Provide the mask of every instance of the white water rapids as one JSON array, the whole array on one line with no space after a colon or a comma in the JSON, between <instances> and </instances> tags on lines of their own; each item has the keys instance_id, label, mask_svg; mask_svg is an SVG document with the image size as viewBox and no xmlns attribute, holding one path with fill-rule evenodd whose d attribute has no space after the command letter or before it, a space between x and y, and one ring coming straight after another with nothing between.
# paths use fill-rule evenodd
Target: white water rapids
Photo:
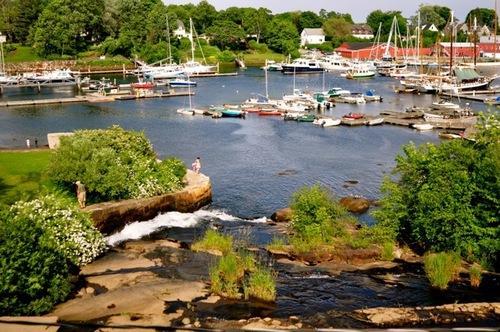
<instances>
[{"instance_id":1,"label":"white water rapids","mask_svg":"<svg viewBox=\"0 0 500 332\"><path fill-rule=\"evenodd\" d=\"M263 217L255 219L244 219L233 216L221 210L198 210L197 212L191 213L169 212L161 214L148 221L130 223L124 227L121 231L111 235L106 238L107 243L109 246L113 246L124 241L139 239L156 231L162 228L173 227L189 228L194 226L204 220L218 219L219 220L229 222L233 222L237 221L241 222L262 223L266 222L266 217Z\"/></svg>"}]
</instances>

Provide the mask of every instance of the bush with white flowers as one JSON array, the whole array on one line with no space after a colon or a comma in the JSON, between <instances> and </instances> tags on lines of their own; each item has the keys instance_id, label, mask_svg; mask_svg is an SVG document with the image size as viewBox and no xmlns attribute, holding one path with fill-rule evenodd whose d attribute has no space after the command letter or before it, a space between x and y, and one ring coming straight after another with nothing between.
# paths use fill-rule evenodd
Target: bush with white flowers
<instances>
[{"instance_id":1,"label":"bush with white flowers","mask_svg":"<svg viewBox=\"0 0 500 332\"><path fill-rule=\"evenodd\" d=\"M46 195L34 200L25 202L24 201L16 202L9 210L14 221L28 218L39 225L44 231L48 238L52 240L55 246L69 261L78 266L82 266L91 262L98 256L105 251L106 247L105 241L102 235L93 225L88 214L80 210L71 203L66 200L57 197L53 195Z\"/></svg>"}]
</instances>

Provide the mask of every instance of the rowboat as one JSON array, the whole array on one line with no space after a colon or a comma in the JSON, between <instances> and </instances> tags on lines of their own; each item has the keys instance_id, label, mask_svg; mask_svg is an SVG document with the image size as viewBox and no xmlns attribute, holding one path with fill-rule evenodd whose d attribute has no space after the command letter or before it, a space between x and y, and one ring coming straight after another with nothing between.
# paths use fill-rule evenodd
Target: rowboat
<instances>
[{"instance_id":1,"label":"rowboat","mask_svg":"<svg viewBox=\"0 0 500 332\"><path fill-rule=\"evenodd\" d=\"M272 109L261 109L258 113L259 116L279 116L283 113L278 110Z\"/></svg>"},{"instance_id":2,"label":"rowboat","mask_svg":"<svg viewBox=\"0 0 500 332\"><path fill-rule=\"evenodd\" d=\"M451 132L441 131L443 132L439 132L438 135L440 138L449 139L459 139L463 137L459 134Z\"/></svg>"},{"instance_id":3,"label":"rowboat","mask_svg":"<svg viewBox=\"0 0 500 332\"><path fill-rule=\"evenodd\" d=\"M376 118L367 120L365 124L369 126L371 126L380 125L384 123L384 118L380 117L378 118Z\"/></svg>"},{"instance_id":4,"label":"rowboat","mask_svg":"<svg viewBox=\"0 0 500 332\"><path fill-rule=\"evenodd\" d=\"M315 115L311 114L306 114L299 116L297 119L298 122L314 122L315 118Z\"/></svg>"},{"instance_id":5,"label":"rowboat","mask_svg":"<svg viewBox=\"0 0 500 332\"><path fill-rule=\"evenodd\" d=\"M175 87L179 88L192 86L191 87L198 85L197 84L197 82L192 81L189 79L180 78L176 78L168 83L170 87Z\"/></svg>"},{"instance_id":6,"label":"rowboat","mask_svg":"<svg viewBox=\"0 0 500 332\"><path fill-rule=\"evenodd\" d=\"M245 112L240 110L231 109L227 109L225 108L220 110L222 117L239 117L244 118L245 116Z\"/></svg>"},{"instance_id":7,"label":"rowboat","mask_svg":"<svg viewBox=\"0 0 500 332\"><path fill-rule=\"evenodd\" d=\"M151 82L140 82L136 83L132 83L131 86L132 88L137 89L153 89L155 85Z\"/></svg>"},{"instance_id":8,"label":"rowboat","mask_svg":"<svg viewBox=\"0 0 500 332\"><path fill-rule=\"evenodd\" d=\"M329 118L325 117L327 118L319 118L314 120L313 123L315 125L323 127L328 127L340 125L341 121L340 119L335 119Z\"/></svg>"},{"instance_id":9,"label":"rowboat","mask_svg":"<svg viewBox=\"0 0 500 332\"><path fill-rule=\"evenodd\" d=\"M364 116L364 114L358 113L352 113L352 112L343 116L344 119L349 120L353 120L362 119Z\"/></svg>"},{"instance_id":10,"label":"rowboat","mask_svg":"<svg viewBox=\"0 0 500 332\"><path fill-rule=\"evenodd\" d=\"M432 130L434 127L433 125L426 123L422 123L420 124L413 124L412 127L417 130L422 131Z\"/></svg>"}]
</instances>

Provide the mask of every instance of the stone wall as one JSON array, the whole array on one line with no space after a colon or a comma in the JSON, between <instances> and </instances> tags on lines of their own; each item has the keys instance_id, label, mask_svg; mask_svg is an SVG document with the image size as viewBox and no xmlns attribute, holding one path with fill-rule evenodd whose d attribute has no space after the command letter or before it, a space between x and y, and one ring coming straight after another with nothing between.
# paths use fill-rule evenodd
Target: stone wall
<instances>
[{"instance_id":1,"label":"stone wall","mask_svg":"<svg viewBox=\"0 0 500 332\"><path fill-rule=\"evenodd\" d=\"M190 212L195 211L211 202L212 195L210 178L202 174L197 174L188 170L185 179L187 183L183 190L173 193L142 199L131 199L127 200L101 203L88 206L84 210L90 212L95 226L102 232L108 234L122 227L128 223L136 221L143 221L151 219L160 213L169 211Z\"/></svg>"}]
</instances>

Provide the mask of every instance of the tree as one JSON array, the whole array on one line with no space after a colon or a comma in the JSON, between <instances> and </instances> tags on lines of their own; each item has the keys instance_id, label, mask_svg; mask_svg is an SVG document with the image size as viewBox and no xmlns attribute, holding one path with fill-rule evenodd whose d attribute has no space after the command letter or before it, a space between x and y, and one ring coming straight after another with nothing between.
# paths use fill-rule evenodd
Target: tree
<instances>
[{"instance_id":1,"label":"tree","mask_svg":"<svg viewBox=\"0 0 500 332\"><path fill-rule=\"evenodd\" d=\"M300 12L300 14L298 20L297 28L299 32L306 28L320 28L322 25L322 21L320 17L318 15L311 11L303 11L305 12Z\"/></svg>"},{"instance_id":2,"label":"tree","mask_svg":"<svg viewBox=\"0 0 500 332\"><path fill-rule=\"evenodd\" d=\"M378 31L380 22L382 24L382 28L381 35L385 36L389 35L393 19L396 17L398 22L398 28L402 35L406 34L407 26L406 19L402 16L400 11L390 11L384 12L380 10L376 10L372 12L367 16L367 23L374 31Z\"/></svg>"},{"instance_id":3,"label":"tree","mask_svg":"<svg viewBox=\"0 0 500 332\"><path fill-rule=\"evenodd\" d=\"M494 28L495 24L495 12L493 9L485 8L475 8L468 13L466 17L466 22L473 22L475 17L477 20L478 26L482 26L485 25L491 28Z\"/></svg>"},{"instance_id":4,"label":"tree","mask_svg":"<svg viewBox=\"0 0 500 332\"><path fill-rule=\"evenodd\" d=\"M421 25L430 25L434 24L439 30L443 30L449 21L451 16L451 12L450 8L442 6L432 5L420 5L419 9L416 14L416 15L411 18L412 24L417 27L418 17L418 12L420 12Z\"/></svg>"},{"instance_id":5,"label":"tree","mask_svg":"<svg viewBox=\"0 0 500 332\"><path fill-rule=\"evenodd\" d=\"M274 17L270 23L265 34L265 40L268 46L275 51L281 53L286 54L290 54L295 51L299 48L299 35L296 28L294 24L287 20L280 18Z\"/></svg>"},{"instance_id":6,"label":"tree","mask_svg":"<svg viewBox=\"0 0 500 332\"><path fill-rule=\"evenodd\" d=\"M205 29L211 26L217 18L218 14L216 9L206 0L200 1L191 14L193 19L193 22L198 33L201 34L205 32Z\"/></svg>"},{"instance_id":7,"label":"tree","mask_svg":"<svg viewBox=\"0 0 500 332\"><path fill-rule=\"evenodd\" d=\"M319 15L320 18L324 21L331 18L343 18L348 22L352 24L354 23L351 14L345 13L341 13L334 11L327 12L325 9L321 9Z\"/></svg>"},{"instance_id":8,"label":"tree","mask_svg":"<svg viewBox=\"0 0 500 332\"><path fill-rule=\"evenodd\" d=\"M215 24L210 27L206 30L206 34L212 38L212 42L223 50L226 48L235 49L240 49L242 42L244 42L246 34L242 28L232 21L216 21Z\"/></svg>"},{"instance_id":9,"label":"tree","mask_svg":"<svg viewBox=\"0 0 500 332\"><path fill-rule=\"evenodd\" d=\"M399 180L386 180L383 189L384 195L381 209L375 213L376 220L398 234L400 240L421 251L456 251L468 260L485 262L498 267L500 248L500 234L498 206L500 202L500 134L498 118L493 116L487 119L483 119L475 142L463 140L456 140L438 145L429 144L418 147L412 144L403 147L404 154L397 157L395 171L399 176Z\"/></svg>"},{"instance_id":10,"label":"tree","mask_svg":"<svg viewBox=\"0 0 500 332\"><path fill-rule=\"evenodd\" d=\"M268 25L271 15L271 11L265 8L261 7L257 9L251 8L245 9L242 19L242 25L246 32L251 35L256 35L257 43L259 43L261 36L265 31Z\"/></svg>"},{"instance_id":11,"label":"tree","mask_svg":"<svg viewBox=\"0 0 500 332\"><path fill-rule=\"evenodd\" d=\"M7 33L10 39L15 42L27 43L31 28L36 22L42 12L48 1L46 0L16 0L14 1L10 1L8 15L6 18L9 22L10 29Z\"/></svg>"},{"instance_id":12,"label":"tree","mask_svg":"<svg viewBox=\"0 0 500 332\"><path fill-rule=\"evenodd\" d=\"M334 38L343 38L347 37L351 35L352 24L342 17L333 17L328 19L324 22L323 26L326 36Z\"/></svg>"},{"instance_id":13,"label":"tree","mask_svg":"<svg viewBox=\"0 0 500 332\"><path fill-rule=\"evenodd\" d=\"M103 2L98 1L90 3L84 0L50 0L40 16L34 28L33 46L38 53L45 56L51 54L68 54L73 55L80 51L85 49L93 40L102 38L102 15L104 8Z\"/></svg>"}]
</instances>

